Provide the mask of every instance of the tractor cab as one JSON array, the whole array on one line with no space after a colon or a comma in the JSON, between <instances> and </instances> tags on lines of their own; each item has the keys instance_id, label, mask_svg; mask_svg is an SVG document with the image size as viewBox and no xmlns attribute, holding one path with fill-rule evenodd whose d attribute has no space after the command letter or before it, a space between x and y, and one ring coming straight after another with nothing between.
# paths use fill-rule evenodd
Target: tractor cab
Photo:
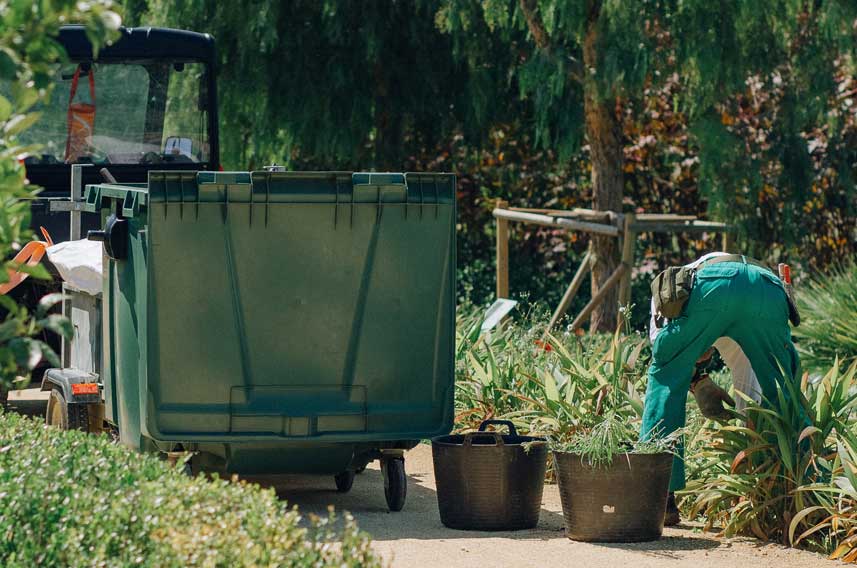
<instances>
[{"instance_id":1,"label":"tractor cab","mask_svg":"<svg viewBox=\"0 0 857 568\"><path fill-rule=\"evenodd\" d=\"M32 205L32 228L46 227L56 242L69 239L69 216L51 207L51 202L70 198L72 164L91 165L82 169L82 185L104 181L100 171L105 167L119 183L146 183L149 170L218 170L219 166L214 39L207 34L160 28L123 28L119 39L99 51L95 57L83 26L62 27L57 39L67 52L68 60L56 64L54 87L49 99L39 104L35 110L42 113L40 120L20 137L23 145L38 144L39 149L24 160L28 180L43 189ZM82 235L100 225L97 215L86 215L81 220Z\"/></svg>"}]
</instances>

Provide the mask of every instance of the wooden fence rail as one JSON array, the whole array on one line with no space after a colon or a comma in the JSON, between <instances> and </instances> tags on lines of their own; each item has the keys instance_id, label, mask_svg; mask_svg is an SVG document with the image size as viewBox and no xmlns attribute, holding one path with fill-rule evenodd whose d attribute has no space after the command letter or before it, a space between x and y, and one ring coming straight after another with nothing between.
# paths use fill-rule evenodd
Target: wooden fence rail
<instances>
[{"instance_id":1,"label":"wooden fence rail","mask_svg":"<svg viewBox=\"0 0 857 568\"><path fill-rule=\"evenodd\" d=\"M620 306L630 303L632 273L635 262L635 243L640 233L700 233L709 232L722 233L722 246L724 251L732 252L733 245L732 234L733 228L725 223L698 220L695 216L667 214L644 214L605 212L582 209L562 210L509 208L506 201L498 200L493 211L496 222L496 293L498 298L509 298L509 223L515 222L614 237L620 239L621 262L600 289L595 291L592 298L572 322L571 329L575 330L583 325L594 309L605 299L612 288L618 285ZM555 327L570 307L586 276L591 271L592 255L589 249L552 315L546 334Z\"/></svg>"}]
</instances>

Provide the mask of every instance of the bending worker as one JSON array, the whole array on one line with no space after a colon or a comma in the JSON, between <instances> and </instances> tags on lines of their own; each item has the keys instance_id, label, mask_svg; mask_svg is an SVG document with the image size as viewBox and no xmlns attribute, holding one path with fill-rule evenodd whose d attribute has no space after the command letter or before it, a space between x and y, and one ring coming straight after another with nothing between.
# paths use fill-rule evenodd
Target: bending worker
<instances>
[{"instance_id":1,"label":"bending worker","mask_svg":"<svg viewBox=\"0 0 857 568\"><path fill-rule=\"evenodd\" d=\"M783 380L794 380L799 374L799 359L791 338L789 318L796 324L799 319L781 280L762 264L743 256L724 253L712 253L687 266L671 268L657 277L653 285L653 360L648 372L648 383L641 433L643 439L654 434L668 434L685 426L687 393L693 392L704 415L715 420L732 417L723 404L735 404L729 395L706 376L695 374L697 362L709 357L712 345L718 348L729 366L735 370L736 388L756 400L775 401ZM665 525L674 525L680 521L673 492L685 488L684 448L680 446L672 469Z\"/></svg>"}]
</instances>

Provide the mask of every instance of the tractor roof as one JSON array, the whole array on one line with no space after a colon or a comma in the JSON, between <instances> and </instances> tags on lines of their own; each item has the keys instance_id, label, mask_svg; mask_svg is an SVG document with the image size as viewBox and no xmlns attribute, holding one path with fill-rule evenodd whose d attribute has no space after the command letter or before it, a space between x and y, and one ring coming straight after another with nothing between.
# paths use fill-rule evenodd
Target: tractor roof
<instances>
[{"instance_id":1,"label":"tractor roof","mask_svg":"<svg viewBox=\"0 0 857 568\"><path fill-rule=\"evenodd\" d=\"M100 50L97 57L99 61L135 59L163 59L197 61L214 61L214 39L210 35L188 31L153 27L121 28L120 30L120 38ZM92 58L92 45L86 35L85 28L80 25L68 25L60 28L58 40L64 47L72 60L86 60Z\"/></svg>"}]
</instances>

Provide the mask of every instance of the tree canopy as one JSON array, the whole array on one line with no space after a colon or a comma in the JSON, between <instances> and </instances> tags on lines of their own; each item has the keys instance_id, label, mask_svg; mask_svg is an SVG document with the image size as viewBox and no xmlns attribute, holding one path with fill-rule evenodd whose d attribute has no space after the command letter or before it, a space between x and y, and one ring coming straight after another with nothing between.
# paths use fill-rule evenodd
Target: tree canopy
<instances>
[{"instance_id":1,"label":"tree canopy","mask_svg":"<svg viewBox=\"0 0 857 568\"><path fill-rule=\"evenodd\" d=\"M806 253L810 263L853 248L854 176L857 159L854 80L857 51L857 5L847 0L730 0L715 3L708 0L414 0L299 0L285 3L214 1L127 0L129 22L190 28L214 34L219 45L224 159L228 167L257 167L274 160L294 167L395 169L416 164L457 170L469 188L476 152L489 155L496 168L507 167L503 152L495 153L498 133L512 133L544 167L570 192L559 201L615 211L643 207L650 211L706 214L741 224L746 252L783 259L796 252ZM618 261L613 240L595 240L594 287L602 283ZM507 179L505 186L473 186L472 198L461 203L463 214L495 197L512 198L517 181ZM557 198L553 191L540 193L529 188L526 205L539 206ZM609 309L594 316L596 326L612 327L614 313Z\"/></svg>"},{"instance_id":2,"label":"tree canopy","mask_svg":"<svg viewBox=\"0 0 857 568\"><path fill-rule=\"evenodd\" d=\"M616 0L484 0L480 2L444 0L439 20L445 30L461 38L460 51L469 54L478 37L468 31L473 22L482 19L491 29L503 30L510 39L526 32L527 43L509 42L522 50L508 74L517 78L521 98L531 101L537 142L557 149L562 157L575 151L582 139L588 143L591 157L593 203L596 209L621 210L625 189L624 141L621 127L622 115L634 115L634 105L677 75L680 88L675 91L675 104L685 115L699 149L701 189L723 215L735 213L734 203L759 186L754 171L766 166L779 167L782 197L789 202L803 202L809 192L811 171L808 143L801 133L827 120L828 136L838 139L842 123L828 120L830 103L837 97L835 74L854 71L857 37L854 26L857 6L839 0L817 1L776 0L762 4L749 0L714 3L704 0L658 0L629 3ZM745 160L743 140L730 129L726 105L747 92L748 81L769 80L783 88L771 122L778 144L758 160ZM593 268L593 290L604 282L616 266L614 241L595 237L596 262ZM593 314L593 324L608 329L615 318L615 308ZM786 212L783 222L795 223L793 212ZM470 64L486 64L468 56Z\"/></svg>"},{"instance_id":3,"label":"tree canopy","mask_svg":"<svg viewBox=\"0 0 857 568\"><path fill-rule=\"evenodd\" d=\"M222 113L226 125L223 145L225 158L260 164L256 158L287 160L290 147L299 147L304 154L340 164L379 169L400 167L405 139L415 137L423 144L433 144L459 128L490 123L494 116L490 91L481 92L484 71L471 72L465 62L452 57L452 38L435 25L437 6L432 2L364 2L357 0L299 0L292 2L191 0L183 3L151 0L143 14L139 1L129 7L131 19L148 24L181 26L214 34L221 56L220 80L223 104Z\"/></svg>"}]
</instances>

